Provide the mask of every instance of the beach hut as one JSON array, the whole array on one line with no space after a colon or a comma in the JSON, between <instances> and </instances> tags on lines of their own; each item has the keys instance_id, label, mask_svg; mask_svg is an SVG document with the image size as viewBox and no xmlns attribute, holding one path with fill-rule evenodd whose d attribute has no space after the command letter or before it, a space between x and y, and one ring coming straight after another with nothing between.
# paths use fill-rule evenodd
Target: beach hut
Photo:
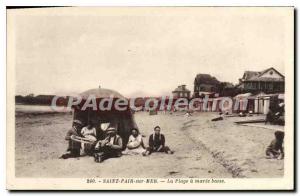
<instances>
[{"instance_id":1,"label":"beach hut","mask_svg":"<svg viewBox=\"0 0 300 196\"><path fill-rule=\"evenodd\" d=\"M266 94L262 92L261 92L255 96L255 107L254 112L260 114L266 113L265 112L264 110L266 110L268 103L265 104L265 99L263 98ZM268 102L267 100L266 98L266 102Z\"/></svg>"},{"instance_id":2,"label":"beach hut","mask_svg":"<svg viewBox=\"0 0 300 196\"><path fill-rule=\"evenodd\" d=\"M281 102L285 103L284 102L284 94L269 94L261 93L257 95L256 94L255 105L255 109L256 113L267 114L268 114L271 105L277 105Z\"/></svg>"},{"instance_id":3,"label":"beach hut","mask_svg":"<svg viewBox=\"0 0 300 196\"><path fill-rule=\"evenodd\" d=\"M138 128L136 124L132 110L128 106L126 110L122 111L117 110L114 106L116 100L121 99L127 99L123 95L113 90L101 88L96 89L91 89L84 92L80 94L81 99L82 98L81 102L77 105L73 107L74 110L73 115L74 113L73 120L80 120L83 124L87 124L88 122L92 122L95 127L96 127L99 139L103 138L104 134L103 126L100 125L109 123L109 127L114 127L117 129L118 133L123 139L123 146L125 147L128 141L130 135L133 128ZM105 98L112 98L112 105L111 109L107 110L102 110L98 107L96 110L91 107L83 108L84 104L90 97L95 98L98 106L100 101Z\"/></svg>"},{"instance_id":4,"label":"beach hut","mask_svg":"<svg viewBox=\"0 0 300 196\"><path fill-rule=\"evenodd\" d=\"M242 94L239 94L234 97L234 108L235 112L246 112L253 111L254 107L254 101L251 93L246 93Z\"/></svg>"}]
</instances>

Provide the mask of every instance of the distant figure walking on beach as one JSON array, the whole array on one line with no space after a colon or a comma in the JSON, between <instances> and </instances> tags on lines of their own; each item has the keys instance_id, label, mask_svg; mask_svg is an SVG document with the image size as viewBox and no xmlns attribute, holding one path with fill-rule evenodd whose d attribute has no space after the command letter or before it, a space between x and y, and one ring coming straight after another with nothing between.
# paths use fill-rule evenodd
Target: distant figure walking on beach
<instances>
[{"instance_id":1,"label":"distant figure walking on beach","mask_svg":"<svg viewBox=\"0 0 300 196\"><path fill-rule=\"evenodd\" d=\"M159 126L156 126L154 129L154 134L151 134L149 138L149 146L143 154L144 156L149 155L154 152L164 152L168 154L173 154L174 152L170 150L171 149L167 146L165 146L165 137L164 135L160 133L161 129Z\"/></svg>"}]
</instances>

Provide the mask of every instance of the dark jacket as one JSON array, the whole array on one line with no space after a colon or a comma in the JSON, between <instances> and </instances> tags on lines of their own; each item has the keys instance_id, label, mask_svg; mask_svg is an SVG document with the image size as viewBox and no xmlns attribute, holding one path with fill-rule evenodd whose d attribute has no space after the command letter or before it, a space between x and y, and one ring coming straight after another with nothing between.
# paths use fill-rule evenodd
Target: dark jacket
<instances>
[{"instance_id":1,"label":"dark jacket","mask_svg":"<svg viewBox=\"0 0 300 196\"><path fill-rule=\"evenodd\" d=\"M157 134L151 134L149 138L149 147L152 149L156 149L160 147L160 146L165 147L165 138L163 134L155 135Z\"/></svg>"},{"instance_id":2,"label":"dark jacket","mask_svg":"<svg viewBox=\"0 0 300 196\"><path fill-rule=\"evenodd\" d=\"M69 130L68 131L65 137L65 140L72 140L70 138L72 135L81 136L80 130L82 130L78 127L74 126Z\"/></svg>"}]
</instances>

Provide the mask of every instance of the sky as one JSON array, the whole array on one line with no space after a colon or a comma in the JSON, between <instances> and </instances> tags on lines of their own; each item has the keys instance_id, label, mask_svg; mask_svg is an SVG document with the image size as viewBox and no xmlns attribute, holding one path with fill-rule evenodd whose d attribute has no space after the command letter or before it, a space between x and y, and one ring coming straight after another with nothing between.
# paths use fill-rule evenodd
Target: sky
<instances>
[{"instance_id":1,"label":"sky","mask_svg":"<svg viewBox=\"0 0 300 196\"><path fill-rule=\"evenodd\" d=\"M32 93L36 95L43 94L50 94L67 95L79 93L89 89L101 87L115 90L126 96L150 96L169 95L179 84L186 84L189 90L193 90L193 83L195 76L199 73L206 73L215 76L218 80L230 82L236 84L246 70L261 71L272 66L284 75L284 67L288 62L285 52L293 49L293 44L288 42L290 37L290 27L286 24L290 17L285 17L290 13L277 8L262 9L220 8L160 8L156 9L136 8L118 8L113 10L108 8L68 8L53 9L17 10L8 14L8 20L14 41L12 46L15 60L16 94L26 95Z\"/></svg>"}]
</instances>

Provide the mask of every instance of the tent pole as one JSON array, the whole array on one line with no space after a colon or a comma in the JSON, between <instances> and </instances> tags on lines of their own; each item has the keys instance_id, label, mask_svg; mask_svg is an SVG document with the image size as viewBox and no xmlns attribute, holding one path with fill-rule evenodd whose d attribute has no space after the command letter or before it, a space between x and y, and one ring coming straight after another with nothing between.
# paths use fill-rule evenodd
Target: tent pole
<instances>
[{"instance_id":1,"label":"tent pole","mask_svg":"<svg viewBox=\"0 0 300 196\"><path fill-rule=\"evenodd\" d=\"M90 121L90 107L88 110L88 122L87 123L91 122Z\"/></svg>"}]
</instances>

